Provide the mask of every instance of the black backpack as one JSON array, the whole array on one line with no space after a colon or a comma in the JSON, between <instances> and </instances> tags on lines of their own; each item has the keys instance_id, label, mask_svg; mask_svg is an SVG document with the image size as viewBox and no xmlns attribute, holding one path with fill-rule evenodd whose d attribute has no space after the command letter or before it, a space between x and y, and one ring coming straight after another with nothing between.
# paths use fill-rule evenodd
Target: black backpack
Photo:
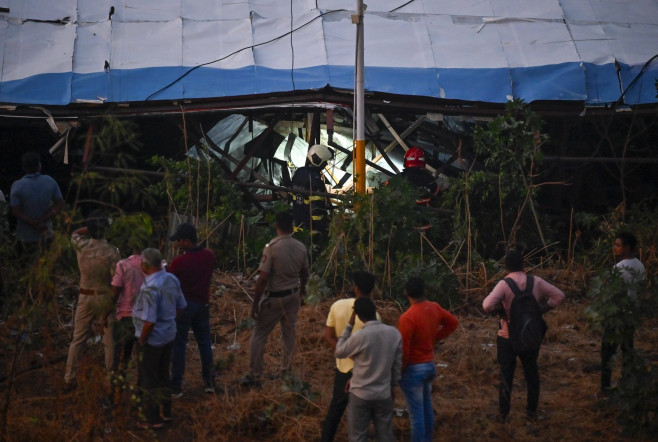
<instances>
[{"instance_id":1,"label":"black backpack","mask_svg":"<svg viewBox=\"0 0 658 442\"><path fill-rule=\"evenodd\" d=\"M538 353L547 329L547 325L543 318L539 304L536 299L532 294L534 280L531 275L527 275L526 289L522 292L511 278L505 278L505 281L514 293L514 297L510 309L510 314L508 322L509 336L512 347L516 354Z\"/></svg>"}]
</instances>

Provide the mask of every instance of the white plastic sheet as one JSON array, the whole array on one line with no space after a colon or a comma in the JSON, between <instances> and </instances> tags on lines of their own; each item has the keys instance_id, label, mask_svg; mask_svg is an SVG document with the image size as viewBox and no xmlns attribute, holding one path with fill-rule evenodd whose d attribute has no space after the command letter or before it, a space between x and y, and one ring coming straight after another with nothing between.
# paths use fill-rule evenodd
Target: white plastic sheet
<instances>
[{"instance_id":1,"label":"white plastic sheet","mask_svg":"<svg viewBox=\"0 0 658 442\"><path fill-rule=\"evenodd\" d=\"M263 0L0 0L11 11L0 15L0 104L32 103L65 105L77 101L139 101L149 99L205 98L288 92L294 89L352 88L356 28L351 20L355 0L295 0L289 1ZM512 97L534 100L582 100L595 105L614 102L647 60L658 52L658 0L418 0L408 3L403 0L369 1L365 16L365 39L366 87L367 91L474 101L503 102ZM628 103L656 103L652 79L658 75L658 62L653 62L626 97Z\"/></svg>"}]
</instances>

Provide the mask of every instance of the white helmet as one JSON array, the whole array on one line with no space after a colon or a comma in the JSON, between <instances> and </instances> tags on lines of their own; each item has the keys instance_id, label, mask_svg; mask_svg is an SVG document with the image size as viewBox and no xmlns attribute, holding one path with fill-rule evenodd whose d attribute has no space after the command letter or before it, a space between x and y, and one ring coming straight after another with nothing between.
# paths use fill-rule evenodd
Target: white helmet
<instances>
[{"instance_id":1,"label":"white helmet","mask_svg":"<svg viewBox=\"0 0 658 442\"><path fill-rule=\"evenodd\" d=\"M307 158L311 164L317 167L321 166L322 164L326 162L333 157L333 154L329 147L324 145L319 144L315 144L309 149L307 154Z\"/></svg>"}]
</instances>

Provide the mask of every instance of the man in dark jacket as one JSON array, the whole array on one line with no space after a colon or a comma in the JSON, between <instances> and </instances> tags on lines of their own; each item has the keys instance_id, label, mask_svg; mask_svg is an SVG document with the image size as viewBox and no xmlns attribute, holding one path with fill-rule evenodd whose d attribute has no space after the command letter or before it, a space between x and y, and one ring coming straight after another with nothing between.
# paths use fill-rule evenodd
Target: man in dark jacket
<instances>
[{"instance_id":1,"label":"man in dark jacket","mask_svg":"<svg viewBox=\"0 0 658 442\"><path fill-rule=\"evenodd\" d=\"M292 177L292 189L306 191L302 193L296 193L289 195L293 205L293 216L295 226L309 231L311 235L327 233L329 221L330 201L327 197L312 194L318 192L326 192L325 182L322 175L322 171L333 154L327 146L316 144L309 149L305 166L298 169ZM305 192L310 192L310 195Z\"/></svg>"}]
</instances>

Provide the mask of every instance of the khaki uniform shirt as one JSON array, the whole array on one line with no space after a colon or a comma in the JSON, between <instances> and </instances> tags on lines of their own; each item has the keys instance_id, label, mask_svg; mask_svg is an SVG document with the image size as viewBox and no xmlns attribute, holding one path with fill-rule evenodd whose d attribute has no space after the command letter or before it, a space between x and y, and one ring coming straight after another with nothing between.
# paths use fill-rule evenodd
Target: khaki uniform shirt
<instances>
[{"instance_id":1,"label":"khaki uniform shirt","mask_svg":"<svg viewBox=\"0 0 658 442\"><path fill-rule=\"evenodd\" d=\"M269 243L264 248L260 265L258 270L268 274L269 291L281 291L296 288L300 286L300 280L299 275L301 270L309 267L307 252L304 244L297 240L292 238L290 234L284 234L276 237Z\"/></svg>"},{"instance_id":2,"label":"khaki uniform shirt","mask_svg":"<svg viewBox=\"0 0 658 442\"><path fill-rule=\"evenodd\" d=\"M72 234L72 243L77 254L77 259L80 272L80 289L95 290L110 294L110 285L115 267L120 258L119 250L104 239L94 239L87 235Z\"/></svg>"}]
</instances>

